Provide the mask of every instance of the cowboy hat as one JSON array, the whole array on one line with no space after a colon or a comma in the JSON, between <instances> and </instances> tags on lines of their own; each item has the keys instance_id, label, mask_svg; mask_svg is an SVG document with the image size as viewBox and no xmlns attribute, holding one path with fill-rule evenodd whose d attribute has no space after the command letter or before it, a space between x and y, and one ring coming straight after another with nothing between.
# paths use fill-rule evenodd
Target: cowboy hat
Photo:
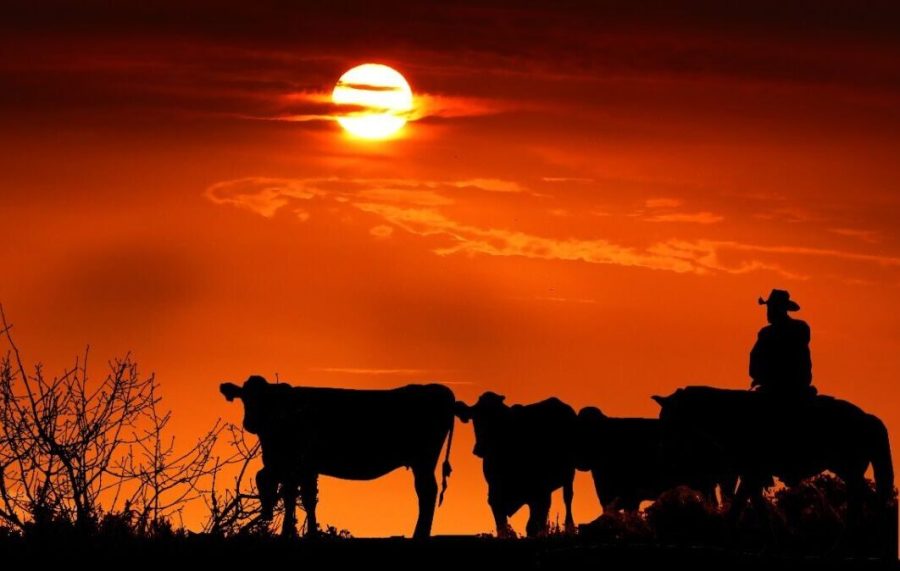
<instances>
[{"instance_id":1,"label":"cowboy hat","mask_svg":"<svg viewBox=\"0 0 900 571\"><path fill-rule=\"evenodd\" d=\"M782 309L788 311L797 311L801 308L797 303L790 299L790 295L788 291L785 290L773 289L767 299L759 298L757 302L761 305L766 305L771 306L777 309Z\"/></svg>"}]
</instances>

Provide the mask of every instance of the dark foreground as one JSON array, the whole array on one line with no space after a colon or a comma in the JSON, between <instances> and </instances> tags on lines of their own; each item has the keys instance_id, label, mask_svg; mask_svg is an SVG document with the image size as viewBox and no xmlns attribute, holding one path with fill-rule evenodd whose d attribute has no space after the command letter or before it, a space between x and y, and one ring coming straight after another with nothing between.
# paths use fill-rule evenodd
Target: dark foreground
<instances>
[{"instance_id":1,"label":"dark foreground","mask_svg":"<svg viewBox=\"0 0 900 571\"><path fill-rule=\"evenodd\" d=\"M321 568L346 569L413 569L420 571L434 569L477 570L580 569L721 570L760 569L900 569L897 562L865 558L777 556L716 548L669 547L657 545L609 545L566 536L529 540L501 540L485 537L438 537L423 541L398 538L376 539L327 539L315 541L255 537L223 539L209 536L195 535L152 540L124 538L113 542L92 540L56 543L10 539L0 541L3 568L62 566L69 568L99 569L136 567L143 568L182 568L186 564L205 569L298 569Z\"/></svg>"}]
</instances>

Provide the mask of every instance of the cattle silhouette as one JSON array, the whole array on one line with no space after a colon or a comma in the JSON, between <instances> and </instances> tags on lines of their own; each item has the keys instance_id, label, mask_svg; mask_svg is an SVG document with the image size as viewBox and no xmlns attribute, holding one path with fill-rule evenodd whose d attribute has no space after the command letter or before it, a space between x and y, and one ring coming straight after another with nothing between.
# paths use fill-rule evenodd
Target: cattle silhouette
<instances>
[{"instance_id":1,"label":"cattle silhouette","mask_svg":"<svg viewBox=\"0 0 900 571\"><path fill-rule=\"evenodd\" d=\"M488 499L499 536L513 535L507 519L525 505L529 506L529 518L525 528L529 537L546 532L552 492L562 486L566 512L565 523L567 529L574 529L571 507L575 469L574 446L576 415L573 409L554 397L534 404L507 406L502 395L486 391L472 407L458 401L456 414L464 422L473 421L476 442L473 453L483 459L483 472L489 488Z\"/></svg>"},{"instance_id":2,"label":"cattle silhouette","mask_svg":"<svg viewBox=\"0 0 900 571\"><path fill-rule=\"evenodd\" d=\"M653 396L661 406L660 418L665 428L664 447L671 456L681 455L684 443L696 439L718 442L724 461L733 465L741 479L732 508L732 518L737 515L749 499L762 503L762 489L771 483L771 477L776 476L789 486L826 470L833 472L845 482L848 490L848 520L852 526L861 516L862 495L866 488L865 473L869 465L873 467L880 503L886 508L892 496L894 473L887 431L881 420L848 402L825 396L791 399L777 398L766 393L687 386L666 397Z\"/></svg>"},{"instance_id":3,"label":"cattle silhouette","mask_svg":"<svg viewBox=\"0 0 900 571\"><path fill-rule=\"evenodd\" d=\"M646 418L610 418L595 407L586 407L579 412L577 430L577 469L591 472L598 498L604 513L621 510L636 511L643 500L654 500L667 490L684 485L701 492L712 502L716 501L716 486L720 485L723 499L730 499L737 482L737 475L719 461L714 442L694 440L690 446L682 446L677 460L663 456L663 426L661 420Z\"/></svg>"},{"instance_id":4,"label":"cattle silhouette","mask_svg":"<svg viewBox=\"0 0 900 571\"><path fill-rule=\"evenodd\" d=\"M296 534L295 506L298 487L307 517L307 534L317 533L316 509L318 476L323 475L352 480L368 480L377 478L400 467L411 468L420 509L413 537L421 538L430 536L438 488L434 472L445 440L447 447L443 468L441 501L451 472L449 460L453 429L455 397L450 389L438 384L412 385L390 390L356 390L325 388L297 387L282 383L274 384L259 376L252 376L241 386L224 382L219 389L228 401L240 398L244 406L243 428L259 437L262 450L263 469L256 476L265 518L271 516L280 483L286 513L282 534Z\"/></svg>"}]
</instances>

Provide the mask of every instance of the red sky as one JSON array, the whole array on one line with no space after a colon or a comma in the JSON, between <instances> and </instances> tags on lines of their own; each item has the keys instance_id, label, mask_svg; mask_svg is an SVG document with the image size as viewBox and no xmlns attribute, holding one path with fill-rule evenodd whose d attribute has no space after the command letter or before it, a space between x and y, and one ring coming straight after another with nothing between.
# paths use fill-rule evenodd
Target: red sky
<instances>
[{"instance_id":1,"label":"red sky","mask_svg":"<svg viewBox=\"0 0 900 571\"><path fill-rule=\"evenodd\" d=\"M0 297L27 358L59 369L90 343L94 355L110 357L132 350L145 370L158 373L180 437L188 441L217 418L239 422L240 410L217 394L218 383L258 373L299 384L380 389L423 380L449 383L459 398L472 402L485 389L504 393L510 402L529 402L555 395L576 407L595 404L611 415L656 415L650 396L688 384L747 387L747 354L766 317L754 300L774 287L789 289L811 326L815 383L822 392L851 400L899 430L900 276L900 52L894 3L799 2L675 7L604 1L588 9L573 3L501 2L339 3L299 9L294 3L224 1L125 9L104 2L12 3L0 23L0 265ZM364 61L389 64L405 75L418 99L417 117L396 140L364 143L342 134L323 100L343 72ZM416 515L410 474L399 472L375 483L322 482L320 519L364 536L410 534ZM435 520L435 533L490 532L492 524L469 426L461 426L454 446L452 487ZM580 475L576 492L576 520L590 520L598 510L587 475Z\"/></svg>"}]
</instances>

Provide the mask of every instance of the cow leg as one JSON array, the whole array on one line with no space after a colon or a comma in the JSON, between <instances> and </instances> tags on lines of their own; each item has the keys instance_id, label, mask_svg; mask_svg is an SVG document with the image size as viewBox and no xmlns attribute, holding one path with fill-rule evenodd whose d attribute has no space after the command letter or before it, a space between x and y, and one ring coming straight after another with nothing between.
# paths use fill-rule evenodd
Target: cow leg
<instances>
[{"instance_id":1,"label":"cow leg","mask_svg":"<svg viewBox=\"0 0 900 571\"><path fill-rule=\"evenodd\" d=\"M438 488L437 482L434 473L434 463L430 467L424 466L413 467L414 481L415 490L417 494L419 511L418 518L414 533L414 538L426 538L430 537L434 514Z\"/></svg>"},{"instance_id":2,"label":"cow leg","mask_svg":"<svg viewBox=\"0 0 900 571\"><path fill-rule=\"evenodd\" d=\"M640 499L634 496L629 495L627 498L623 498L620 503L621 507L624 512L635 512L639 510L640 503Z\"/></svg>"},{"instance_id":3,"label":"cow leg","mask_svg":"<svg viewBox=\"0 0 900 571\"><path fill-rule=\"evenodd\" d=\"M282 537L293 537L297 535L296 522L296 512L297 486L295 482L291 480L282 481L281 489L284 506L284 514L282 526Z\"/></svg>"},{"instance_id":4,"label":"cow leg","mask_svg":"<svg viewBox=\"0 0 900 571\"><path fill-rule=\"evenodd\" d=\"M496 503L491 503L489 498L489 504L491 508L495 523L498 538L507 538L514 537L514 534L508 522L508 517L503 509Z\"/></svg>"},{"instance_id":5,"label":"cow leg","mask_svg":"<svg viewBox=\"0 0 900 571\"><path fill-rule=\"evenodd\" d=\"M306 537L316 537L319 531L316 514L316 509L318 501L318 474L305 475L301 480L300 489L300 494L303 507L306 513Z\"/></svg>"},{"instance_id":6,"label":"cow leg","mask_svg":"<svg viewBox=\"0 0 900 571\"><path fill-rule=\"evenodd\" d=\"M563 487L563 496L565 507L565 528L567 532L575 532L575 525L572 510L572 504L574 493L573 488L574 478L574 474L573 472L572 477Z\"/></svg>"},{"instance_id":7,"label":"cow leg","mask_svg":"<svg viewBox=\"0 0 900 571\"><path fill-rule=\"evenodd\" d=\"M542 535L546 532L551 502L551 494L545 496L534 500L528 504L529 508L529 518L526 527L526 532L528 537L534 537Z\"/></svg>"},{"instance_id":8,"label":"cow leg","mask_svg":"<svg viewBox=\"0 0 900 571\"><path fill-rule=\"evenodd\" d=\"M257 472L255 479L260 502L260 518L264 521L271 521L274 516L274 508L278 498L278 481L273 474L271 469L264 467Z\"/></svg>"},{"instance_id":9,"label":"cow leg","mask_svg":"<svg viewBox=\"0 0 900 571\"><path fill-rule=\"evenodd\" d=\"M716 491L717 487L714 483L712 485L699 488L697 490L703 499L705 503L709 504L710 506L717 507L719 504Z\"/></svg>"},{"instance_id":10,"label":"cow leg","mask_svg":"<svg viewBox=\"0 0 900 571\"><path fill-rule=\"evenodd\" d=\"M724 476L719 484L719 488L721 500L720 506L733 502L735 495L735 491L737 484L737 476Z\"/></svg>"},{"instance_id":11,"label":"cow leg","mask_svg":"<svg viewBox=\"0 0 900 571\"><path fill-rule=\"evenodd\" d=\"M742 514L745 506L752 493L747 483L742 479L738 485L733 498L731 505L728 510L727 519L732 526L736 525Z\"/></svg>"},{"instance_id":12,"label":"cow leg","mask_svg":"<svg viewBox=\"0 0 900 571\"><path fill-rule=\"evenodd\" d=\"M617 512L622 509L622 500L620 496L616 495L612 499L605 502L601 502L601 506L604 514L612 514Z\"/></svg>"}]
</instances>

